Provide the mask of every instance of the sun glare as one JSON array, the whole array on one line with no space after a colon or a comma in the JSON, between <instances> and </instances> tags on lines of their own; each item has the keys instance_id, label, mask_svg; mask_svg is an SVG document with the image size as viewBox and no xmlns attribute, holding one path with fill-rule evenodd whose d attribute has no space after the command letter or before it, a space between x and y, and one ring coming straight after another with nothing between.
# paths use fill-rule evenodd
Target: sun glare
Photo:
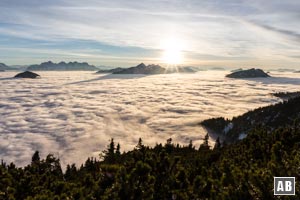
<instances>
[{"instance_id":1,"label":"sun glare","mask_svg":"<svg viewBox=\"0 0 300 200\"><path fill-rule=\"evenodd\" d=\"M173 65L182 64L183 62L183 54L182 50L183 46L181 41L177 39L171 38L173 39L169 39L163 42L162 46L163 52L162 58L162 62Z\"/></svg>"}]
</instances>

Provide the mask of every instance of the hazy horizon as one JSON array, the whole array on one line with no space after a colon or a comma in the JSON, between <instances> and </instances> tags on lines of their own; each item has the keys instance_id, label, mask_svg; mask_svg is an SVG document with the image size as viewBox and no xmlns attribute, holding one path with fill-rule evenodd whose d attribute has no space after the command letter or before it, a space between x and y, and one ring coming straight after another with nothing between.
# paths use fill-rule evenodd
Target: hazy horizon
<instances>
[{"instance_id":1,"label":"hazy horizon","mask_svg":"<svg viewBox=\"0 0 300 200\"><path fill-rule=\"evenodd\" d=\"M96 64L90 63L86 61L69 60L69 61L62 60L57 62L51 60L45 61L39 63L23 64L19 64L9 65L6 63L1 62L9 67L12 67L18 69L23 70L30 66L37 65L39 65L46 62L50 62L50 61L54 64L59 64L60 62L64 62L68 63L70 62L87 63L90 65L94 66L100 70L105 69L112 69L120 67L123 68L135 67L140 64L143 63L146 65L160 65L161 67L168 68L174 68L174 69L182 67L192 67L200 71L205 70L216 70L216 69L228 71L233 70L239 69L243 69L244 70L253 68L267 70L275 71L280 70L287 70L287 71L291 70L296 71L300 69L300 67L284 66L270 66L248 65L239 65L235 66L235 65L231 66L219 65L187 65L181 64L171 65L167 63L136 62L131 64L110 65ZM62 72L65 71L67 72L71 70L61 70ZM40 71L49 71L47 70L37 70ZM74 70L77 71L82 71L80 70Z\"/></svg>"},{"instance_id":2,"label":"hazy horizon","mask_svg":"<svg viewBox=\"0 0 300 200\"><path fill-rule=\"evenodd\" d=\"M300 60L300 28L299 19L300 2L290 0L284 1L262 1L258 0L250 1L237 0L221 1L171 0L129 1L87 1L77 0L71 1L59 0L45 1L29 0L25 2L20 0L1 0L0 5L0 45L1 52L0 61L8 65L23 65L36 64L50 60L54 62L69 61L87 62L96 66L100 65L129 67L141 62L157 64L174 64L198 66L216 66L274 68L299 68Z\"/></svg>"}]
</instances>

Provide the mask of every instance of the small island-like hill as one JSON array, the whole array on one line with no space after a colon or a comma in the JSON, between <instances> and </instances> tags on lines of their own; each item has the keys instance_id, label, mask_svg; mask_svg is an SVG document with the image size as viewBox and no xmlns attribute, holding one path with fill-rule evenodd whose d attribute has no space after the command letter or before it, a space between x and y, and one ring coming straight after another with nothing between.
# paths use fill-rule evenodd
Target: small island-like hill
<instances>
[{"instance_id":1,"label":"small island-like hill","mask_svg":"<svg viewBox=\"0 0 300 200\"><path fill-rule=\"evenodd\" d=\"M14 76L16 78L32 78L30 79L40 78L40 75L30 71L26 71L21 73L20 73Z\"/></svg>"},{"instance_id":2,"label":"small island-like hill","mask_svg":"<svg viewBox=\"0 0 300 200\"><path fill-rule=\"evenodd\" d=\"M226 77L231 78L260 78L264 77L262 78L270 77L267 73L260 69L259 69L251 68L253 69L241 70L237 71L230 74L226 75Z\"/></svg>"}]
</instances>

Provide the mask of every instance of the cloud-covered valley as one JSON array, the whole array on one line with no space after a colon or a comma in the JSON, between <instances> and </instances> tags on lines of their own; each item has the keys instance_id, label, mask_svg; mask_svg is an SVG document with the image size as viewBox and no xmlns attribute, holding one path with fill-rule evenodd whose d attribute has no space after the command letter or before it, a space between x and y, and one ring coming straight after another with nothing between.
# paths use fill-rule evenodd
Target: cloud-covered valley
<instances>
[{"instance_id":1,"label":"cloud-covered valley","mask_svg":"<svg viewBox=\"0 0 300 200\"><path fill-rule=\"evenodd\" d=\"M90 72L40 72L42 78L33 80L13 79L14 72L0 72L0 79L2 90L0 94L0 158L7 162L12 161L20 165L24 165L30 162L33 151L39 150L42 156L52 153L60 158L63 165L70 163L82 164L88 156L98 157L99 153L106 148L111 137L120 143L122 151L132 149L141 137L146 145L153 145L164 142L171 137L175 143L187 144L191 139L196 146L200 144L205 133L204 129L197 124L204 119L221 116L232 117L252 109L281 101L269 94L273 92L286 91L299 91L300 77L297 73L273 74L274 78L246 80L236 80L225 78L225 72L215 71L204 71L193 74L171 74L147 76L129 75L101 75Z\"/></svg>"}]
</instances>

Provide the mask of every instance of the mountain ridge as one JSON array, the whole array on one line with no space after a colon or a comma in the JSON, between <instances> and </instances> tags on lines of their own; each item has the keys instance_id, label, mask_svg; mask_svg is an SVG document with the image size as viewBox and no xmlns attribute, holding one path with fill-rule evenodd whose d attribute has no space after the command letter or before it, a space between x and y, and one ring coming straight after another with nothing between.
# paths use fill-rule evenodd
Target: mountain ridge
<instances>
[{"instance_id":1,"label":"mountain ridge","mask_svg":"<svg viewBox=\"0 0 300 200\"><path fill-rule=\"evenodd\" d=\"M95 71L99 70L98 68L93 65L88 64L87 62L83 62L81 63L76 61L67 63L63 61L59 62L60 63L55 63L51 61L47 61L49 62L44 62L40 64L31 65L26 69L29 71Z\"/></svg>"},{"instance_id":2,"label":"mountain ridge","mask_svg":"<svg viewBox=\"0 0 300 200\"><path fill-rule=\"evenodd\" d=\"M276 104L258 108L248 112L236 117L234 117L230 120L223 117L213 118L202 121L200 124L217 134L225 138L225 141L231 142L235 142L239 139L243 139L246 135L257 127L262 126L270 131L285 125L292 125L296 120L300 119L300 96L285 101Z\"/></svg>"}]
</instances>

